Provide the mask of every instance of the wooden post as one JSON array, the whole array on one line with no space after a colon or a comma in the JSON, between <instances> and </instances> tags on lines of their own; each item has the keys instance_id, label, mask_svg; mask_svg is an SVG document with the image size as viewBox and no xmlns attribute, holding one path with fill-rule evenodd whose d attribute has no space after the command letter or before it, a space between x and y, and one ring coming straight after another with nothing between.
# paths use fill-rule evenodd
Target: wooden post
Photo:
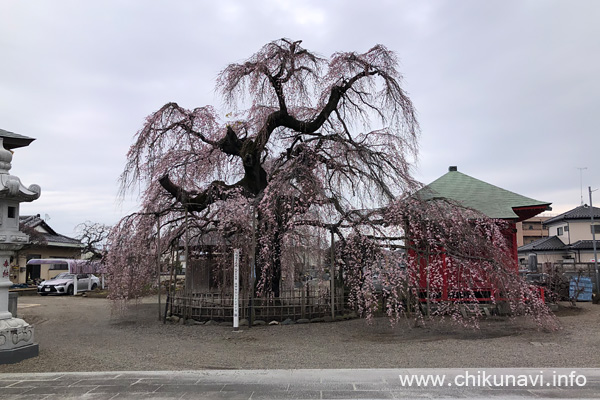
<instances>
[{"instance_id":1,"label":"wooden post","mask_svg":"<svg viewBox=\"0 0 600 400\"><path fill-rule=\"evenodd\" d=\"M191 264L189 258L189 226L187 205L184 205L185 209L185 232L184 251L184 255L186 268L184 280L184 293L186 297L191 296L193 283Z\"/></svg>"},{"instance_id":2,"label":"wooden post","mask_svg":"<svg viewBox=\"0 0 600 400\"><path fill-rule=\"evenodd\" d=\"M331 228L331 254L330 271L331 301L331 315L332 319L335 319L335 259L334 236L334 232Z\"/></svg>"},{"instance_id":3,"label":"wooden post","mask_svg":"<svg viewBox=\"0 0 600 400\"><path fill-rule=\"evenodd\" d=\"M304 319L305 317L305 311L306 307L305 298L305 292L303 286L301 289L301 318ZM306 285L308 285L308 282L306 282Z\"/></svg>"},{"instance_id":4,"label":"wooden post","mask_svg":"<svg viewBox=\"0 0 600 400\"><path fill-rule=\"evenodd\" d=\"M426 303L427 311L427 317L431 316L430 315L430 275L429 254L429 246L427 246L426 249L425 261L426 265L426 293L427 299Z\"/></svg>"},{"instance_id":5,"label":"wooden post","mask_svg":"<svg viewBox=\"0 0 600 400\"><path fill-rule=\"evenodd\" d=\"M160 259L161 255L160 240L160 215L156 212L157 226L157 242L156 246L157 250L157 264L156 268L157 272L158 290L158 320L160 321L162 316L161 315L161 288Z\"/></svg>"},{"instance_id":6,"label":"wooden post","mask_svg":"<svg viewBox=\"0 0 600 400\"><path fill-rule=\"evenodd\" d=\"M169 296L171 300L169 304L169 311L172 315L173 306L173 302L175 297L177 277L177 266L180 261L179 248L177 247L174 258L175 262L171 264L171 268L169 278Z\"/></svg>"}]
</instances>

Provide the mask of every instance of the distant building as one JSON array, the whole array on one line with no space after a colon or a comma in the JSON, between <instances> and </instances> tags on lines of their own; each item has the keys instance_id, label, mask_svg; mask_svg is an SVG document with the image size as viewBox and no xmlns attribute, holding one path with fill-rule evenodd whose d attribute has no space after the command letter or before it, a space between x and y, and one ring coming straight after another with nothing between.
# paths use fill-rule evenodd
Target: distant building
<instances>
[{"instance_id":1,"label":"distant building","mask_svg":"<svg viewBox=\"0 0 600 400\"><path fill-rule=\"evenodd\" d=\"M543 223L552 217L536 216L523 221L516 224L517 234L517 246L520 247L538 240L550 236L547 228Z\"/></svg>"},{"instance_id":2,"label":"distant building","mask_svg":"<svg viewBox=\"0 0 600 400\"><path fill-rule=\"evenodd\" d=\"M573 262L580 263L591 262L593 258L592 229L595 229L596 239L600 241L600 208L593 207L591 208L587 205L582 205L564 213L546 220L544 225L548 231L548 237L542 238L518 248L518 252L521 262L531 254L536 254L538 263L551 262ZM591 211L594 216L594 225L591 224Z\"/></svg>"},{"instance_id":3,"label":"distant building","mask_svg":"<svg viewBox=\"0 0 600 400\"><path fill-rule=\"evenodd\" d=\"M30 243L17 252L17 259L12 262L11 279L14 283L24 283L49 279L55 276L59 273L67 270L67 264L39 265L27 265L27 261L31 259L53 258L60 259L77 259L81 258L81 250L83 246L79 240L65 236L54 231L39 215L29 216L20 216L19 218L21 229L30 236Z\"/></svg>"}]
</instances>

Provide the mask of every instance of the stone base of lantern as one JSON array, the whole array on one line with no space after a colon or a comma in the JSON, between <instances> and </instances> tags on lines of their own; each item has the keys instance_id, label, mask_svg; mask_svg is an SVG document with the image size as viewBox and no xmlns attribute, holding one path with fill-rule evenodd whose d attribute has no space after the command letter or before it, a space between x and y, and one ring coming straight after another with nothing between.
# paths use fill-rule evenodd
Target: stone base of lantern
<instances>
[{"instance_id":1,"label":"stone base of lantern","mask_svg":"<svg viewBox=\"0 0 600 400\"><path fill-rule=\"evenodd\" d=\"M0 364L12 364L17 363L30 358L39 357L39 345L36 343L28 345L24 346L15 349L9 350L0 350Z\"/></svg>"},{"instance_id":2,"label":"stone base of lantern","mask_svg":"<svg viewBox=\"0 0 600 400\"><path fill-rule=\"evenodd\" d=\"M23 320L18 318L0 319L0 364L9 364L16 363L29 358L36 357L39 355L39 347L37 343L34 343L34 327Z\"/></svg>"}]
</instances>

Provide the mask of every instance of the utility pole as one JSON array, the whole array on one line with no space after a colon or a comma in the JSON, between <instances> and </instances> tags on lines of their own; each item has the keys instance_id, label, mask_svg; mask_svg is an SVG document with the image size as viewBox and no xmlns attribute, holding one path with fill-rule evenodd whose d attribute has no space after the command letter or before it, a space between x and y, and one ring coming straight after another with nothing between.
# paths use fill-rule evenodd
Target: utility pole
<instances>
[{"instance_id":1,"label":"utility pole","mask_svg":"<svg viewBox=\"0 0 600 400\"><path fill-rule=\"evenodd\" d=\"M594 217L594 212L592 202L592 191L591 187L588 187L589 191L590 209L591 222L592 240L594 256L595 273L596 283L596 293L600 293L600 285L598 265L597 251L595 234Z\"/></svg>"}]
</instances>

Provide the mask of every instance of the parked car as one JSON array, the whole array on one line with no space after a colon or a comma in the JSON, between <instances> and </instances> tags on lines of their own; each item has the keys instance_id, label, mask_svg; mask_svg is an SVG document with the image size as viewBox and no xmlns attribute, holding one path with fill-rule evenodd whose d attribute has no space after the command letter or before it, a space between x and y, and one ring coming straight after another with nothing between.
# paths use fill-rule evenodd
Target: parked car
<instances>
[{"instance_id":1,"label":"parked car","mask_svg":"<svg viewBox=\"0 0 600 400\"><path fill-rule=\"evenodd\" d=\"M49 280L44 281L37 286L37 291L40 295L44 296L48 294L63 294L72 295L74 292L74 285L75 275L77 278L77 291L95 290L100 284L99 278L92 274L73 274L66 272L64 272L59 274L55 277Z\"/></svg>"}]
</instances>

